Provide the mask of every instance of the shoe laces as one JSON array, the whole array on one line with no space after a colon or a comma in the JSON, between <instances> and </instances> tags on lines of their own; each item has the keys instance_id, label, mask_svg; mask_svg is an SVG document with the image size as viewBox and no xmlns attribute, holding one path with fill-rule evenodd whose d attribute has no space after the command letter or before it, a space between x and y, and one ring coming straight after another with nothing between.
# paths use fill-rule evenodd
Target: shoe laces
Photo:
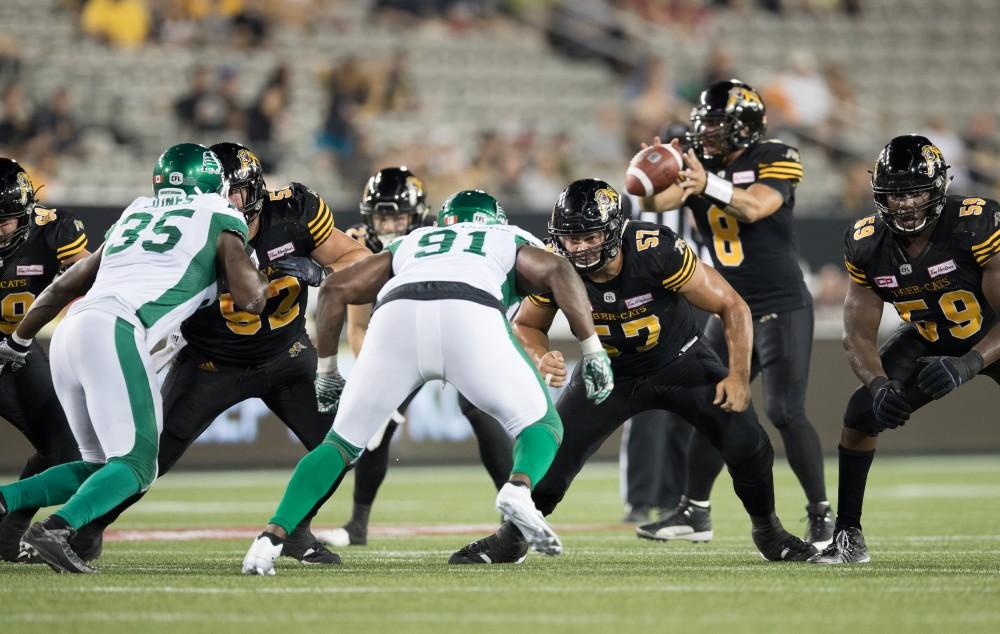
<instances>
[{"instance_id":1,"label":"shoe laces","mask_svg":"<svg viewBox=\"0 0 1000 634\"><path fill-rule=\"evenodd\" d=\"M834 544L839 551L846 554L850 554L853 550L853 545L849 534L846 529L843 529L837 533L834 540Z\"/></svg>"}]
</instances>

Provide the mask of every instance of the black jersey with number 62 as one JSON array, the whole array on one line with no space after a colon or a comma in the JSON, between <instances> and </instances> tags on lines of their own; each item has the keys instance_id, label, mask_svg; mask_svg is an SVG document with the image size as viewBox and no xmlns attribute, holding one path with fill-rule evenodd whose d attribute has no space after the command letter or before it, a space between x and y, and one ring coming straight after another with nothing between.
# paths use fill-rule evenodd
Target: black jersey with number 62
<instances>
[{"instance_id":1,"label":"black jersey with number 62","mask_svg":"<svg viewBox=\"0 0 1000 634\"><path fill-rule=\"evenodd\" d=\"M899 239L876 215L865 217L849 227L845 235L845 263L852 282L873 290L884 301L892 304L902 319L913 324L932 349L943 355L961 355L973 347L992 327L997 317L982 290L983 269L1000 250L1000 205L994 200L978 197L947 196L944 209L932 232L928 246L916 257L910 258Z\"/></svg>"},{"instance_id":2,"label":"black jersey with number 62","mask_svg":"<svg viewBox=\"0 0 1000 634\"><path fill-rule=\"evenodd\" d=\"M229 292L221 292L216 302L201 309L184 322L181 331L188 343L208 359L230 365L250 365L266 361L282 353L295 354L293 348L304 330L308 292L296 278L275 272L270 264L286 256L307 257L330 236L334 228L333 214L322 198L300 183L293 183L283 189L269 192L264 202L257 234L248 242L253 249L252 258L269 278L268 301L260 316L237 309Z\"/></svg>"},{"instance_id":3,"label":"black jersey with number 62","mask_svg":"<svg viewBox=\"0 0 1000 634\"><path fill-rule=\"evenodd\" d=\"M596 331L611 359L614 373L621 376L639 376L657 370L676 358L695 341L699 334L689 303L676 292L693 277L698 263L697 257L687 243L668 227L648 222L628 221L623 230L622 246L623 262L621 273L609 282L595 282L584 276ZM528 296L528 300L539 306L556 306L550 294Z\"/></svg>"}]
</instances>

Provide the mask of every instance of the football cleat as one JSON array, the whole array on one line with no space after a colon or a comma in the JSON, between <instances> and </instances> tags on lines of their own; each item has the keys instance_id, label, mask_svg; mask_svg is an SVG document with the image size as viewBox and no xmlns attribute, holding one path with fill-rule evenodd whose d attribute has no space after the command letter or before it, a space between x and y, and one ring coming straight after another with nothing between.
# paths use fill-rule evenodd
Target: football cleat
<instances>
[{"instance_id":1,"label":"football cleat","mask_svg":"<svg viewBox=\"0 0 1000 634\"><path fill-rule=\"evenodd\" d=\"M22 537L22 544L32 557L38 557L57 572L88 574L97 573L98 570L88 565L74 552L69 543L75 532L71 529L47 529L40 523L34 523Z\"/></svg>"},{"instance_id":2,"label":"football cleat","mask_svg":"<svg viewBox=\"0 0 1000 634\"><path fill-rule=\"evenodd\" d=\"M332 546L340 548L348 546L363 546L367 545L367 528L353 522L349 522L343 526L330 530L321 532L318 536L321 540Z\"/></svg>"},{"instance_id":3,"label":"football cleat","mask_svg":"<svg viewBox=\"0 0 1000 634\"><path fill-rule=\"evenodd\" d=\"M770 561L804 562L819 552L815 547L786 531L778 522L776 525L752 528L752 538L760 554L765 560Z\"/></svg>"},{"instance_id":4,"label":"football cleat","mask_svg":"<svg viewBox=\"0 0 1000 634\"><path fill-rule=\"evenodd\" d=\"M295 559L303 564L310 565L338 565L342 563L339 555L329 550L317 537L312 534L308 524L302 523L285 541L281 555Z\"/></svg>"},{"instance_id":5,"label":"football cleat","mask_svg":"<svg viewBox=\"0 0 1000 634\"><path fill-rule=\"evenodd\" d=\"M835 524L832 510L829 504L825 503L811 504L806 506L807 514L808 529L804 540L821 549L829 545L833 537L834 527Z\"/></svg>"},{"instance_id":6,"label":"football cleat","mask_svg":"<svg viewBox=\"0 0 1000 634\"><path fill-rule=\"evenodd\" d=\"M103 548L103 534L104 528L92 524L88 524L76 532L70 543L74 551L86 562L94 561L101 556Z\"/></svg>"},{"instance_id":7,"label":"football cleat","mask_svg":"<svg viewBox=\"0 0 1000 634\"><path fill-rule=\"evenodd\" d=\"M448 561L449 564L494 564L509 563L518 564L523 562L527 556L530 546L512 522L504 522L496 533L482 539L475 541L452 554Z\"/></svg>"},{"instance_id":8,"label":"football cleat","mask_svg":"<svg viewBox=\"0 0 1000 634\"><path fill-rule=\"evenodd\" d=\"M562 554L562 544L555 532L547 522L541 512L537 510L531 497L531 491L525 486L518 485L508 482L499 491L496 500L496 508L506 520L510 520L520 531L532 548L538 552L550 556L556 556Z\"/></svg>"},{"instance_id":9,"label":"football cleat","mask_svg":"<svg viewBox=\"0 0 1000 634\"><path fill-rule=\"evenodd\" d=\"M871 559L867 549L863 535L859 528L849 527L837 532L830 544L821 552L811 557L808 561L815 564L840 564L867 563Z\"/></svg>"},{"instance_id":10,"label":"football cleat","mask_svg":"<svg viewBox=\"0 0 1000 634\"><path fill-rule=\"evenodd\" d=\"M276 536L263 532L252 544L245 557L242 566L242 575L272 576L276 574L274 568L274 561L281 555L283 544Z\"/></svg>"},{"instance_id":11,"label":"football cleat","mask_svg":"<svg viewBox=\"0 0 1000 634\"><path fill-rule=\"evenodd\" d=\"M682 497L678 507L670 514L661 520L636 527L637 536L646 539L661 541L681 540L695 542L707 542L711 540L713 535L710 513L710 508L698 506L691 503L686 497Z\"/></svg>"}]
</instances>

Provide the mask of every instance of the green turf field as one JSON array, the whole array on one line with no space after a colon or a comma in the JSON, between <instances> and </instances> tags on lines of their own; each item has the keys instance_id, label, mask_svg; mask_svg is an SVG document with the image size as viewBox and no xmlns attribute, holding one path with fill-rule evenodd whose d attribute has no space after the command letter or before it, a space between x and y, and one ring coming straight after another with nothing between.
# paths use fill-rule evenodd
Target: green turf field
<instances>
[{"instance_id":1,"label":"green turf field","mask_svg":"<svg viewBox=\"0 0 1000 634\"><path fill-rule=\"evenodd\" d=\"M701 632L1000 632L1000 461L996 457L878 459L870 481L865 526L873 561L857 567L827 567L763 562L751 547L749 527L726 479L719 480L713 510L716 539L709 545L660 544L636 539L630 527L615 524L621 515L616 465L589 465L552 519L567 548L563 557L549 559L533 555L521 566L448 567L445 562L451 551L480 534L372 536L370 547L342 549L345 564L337 569L306 568L282 559L275 578L243 578L238 570L249 539L171 540L107 541L98 576L55 575L47 567L0 564L1 632L301 632L504 632L672 632L687 628ZM122 529L246 528L262 526L279 497L286 474L282 472L171 473L117 526ZM493 522L491 486L481 468L395 468L391 469L373 517L373 527L404 529ZM801 495L785 463L776 467L779 511L787 527L800 534L804 528ZM337 526L348 514L351 478L315 522L320 526ZM835 485L837 476L831 468L827 480Z\"/></svg>"}]
</instances>

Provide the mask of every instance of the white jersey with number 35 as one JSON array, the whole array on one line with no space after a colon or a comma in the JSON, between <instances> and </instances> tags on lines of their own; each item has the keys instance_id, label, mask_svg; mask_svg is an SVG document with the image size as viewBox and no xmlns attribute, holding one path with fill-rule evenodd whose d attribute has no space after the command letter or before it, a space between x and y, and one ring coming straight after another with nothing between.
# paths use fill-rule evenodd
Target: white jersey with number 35
<instances>
[{"instance_id":1,"label":"white jersey with number 35","mask_svg":"<svg viewBox=\"0 0 1000 634\"><path fill-rule=\"evenodd\" d=\"M246 240L248 229L243 215L231 207L226 199L217 194L201 194L185 197L137 198L122 214L106 235L101 262L93 288L72 308L73 312L97 306L116 313L146 330L149 346L153 345L179 326L182 321L207 302L214 300L217 292L216 254L218 237L222 231L232 231Z\"/></svg>"},{"instance_id":2,"label":"white jersey with number 35","mask_svg":"<svg viewBox=\"0 0 1000 634\"><path fill-rule=\"evenodd\" d=\"M417 282L434 281L462 282L488 292L507 306L517 302L514 271L517 251L520 245L527 244L542 248L542 243L531 234L513 225L489 225L468 222L441 227L421 228L390 243L386 248L393 253L393 276L379 293L379 298L400 285Z\"/></svg>"}]
</instances>

